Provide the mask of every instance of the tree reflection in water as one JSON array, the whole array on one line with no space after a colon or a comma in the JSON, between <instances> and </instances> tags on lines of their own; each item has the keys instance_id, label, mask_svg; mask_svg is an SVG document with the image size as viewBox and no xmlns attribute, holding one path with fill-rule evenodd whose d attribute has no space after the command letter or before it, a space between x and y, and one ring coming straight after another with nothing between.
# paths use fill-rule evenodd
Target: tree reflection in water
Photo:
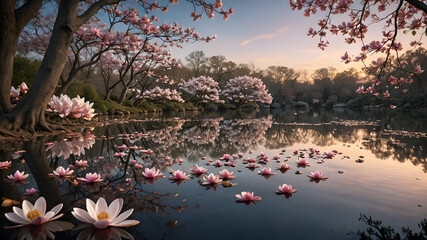
<instances>
[{"instance_id":1,"label":"tree reflection in water","mask_svg":"<svg viewBox=\"0 0 427 240\"><path fill-rule=\"evenodd\" d=\"M353 234L358 236L360 240L423 240L427 239L427 219L424 219L418 224L419 230L414 230L414 231L407 227L403 226L399 234L399 231L389 226L386 227L382 225L382 221L373 219L371 216L367 216L361 213L359 220L363 222L368 226L366 230L359 230Z\"/></svg>"},{"instance_id":2,"label":"tree reflection in water","mask_svg":"<svg viewBox=\"0 0 427 240\"><path fill-rule=\"evenodd\" d=\"M122 119L95 129L93 133L86 131L72 135L59 136L57 141L44 138L22 144L10 143L1 146L0 157L2 161L9 161L16 150L26 150L21 154L26 162L19 164L19 160L13 160L13 168L0 171L2 179L18 169L30 173L29 183L40 191L40 195L44 196L50 206L61 202L65 203L64 212L74 207L84 207L86 198L97 199L102 196L108 203L121 196L124 200L125 208L134 208L136 212L156 212L163 214L185 210L189 206L182 202L171 204L171 193L162 193L144 190L142 185L149 182L141 176L141 168L154 167L163 171L176 162L178 158L184 158L191 162L198 162L203 155L215 159L221 158L225 153L232 154L256 149L260 146L275 150L289 147L300 144L308 147L359 144L373 153L380 159L391 158L401 162L410 161L415 165L421 165L426 173L427 167L427 144L425 132L427 128L426 124L411 118L411 114L400 116L401 121L396 120L392 115L377 113L368 114L364 112L359 115L350 111L338 114L324 113L303 112L291 113L287 112L257 113L235 116L225 113L223 117L217 118L211 115L207 118L195 119L164 119L142 120ZM59 166L67 167L75 164L79 160L85 160L88 164L88 168L76 168L75 173L80 177L93 172L100 173L106 184L80 184L76 186L70 181L66 181L62 184L47 175ZM14 186L0 180L0 196L22 201L26 186ZM378 222L363 216L362 221L379 231ZM113 156L124 143L127 147L124 156L118 157ZM11 208L1 208L1 220L2 226L7 222L3 215ZM134 231L131 235L144 238L143 233ZM376 236L367 231L364 240ZM152 148L153 153L149 154L140 151ZM71 221L71 215L64 216L64 221ZM420 226L425 230L427 221L423 221ZM426 119L424 113L415 118ZM165 160L165 156L170 156L172 160ZM30 201L37 196L29 196Z\"/></svg>"}]
</instances>

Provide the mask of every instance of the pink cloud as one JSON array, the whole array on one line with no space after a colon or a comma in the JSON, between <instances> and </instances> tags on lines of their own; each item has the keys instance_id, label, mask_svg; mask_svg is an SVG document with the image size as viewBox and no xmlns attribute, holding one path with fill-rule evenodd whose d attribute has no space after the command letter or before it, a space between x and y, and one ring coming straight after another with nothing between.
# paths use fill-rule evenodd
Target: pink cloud
<instances>
[{"instance_id":1,"label":"pink cloud","mask_svg":"<svg viewBox=\"0 0 427 240\"><path fill-rule=\"evenodd\" d=\"M241 43L240 46L244 46L250 43L251 42L262 39L269 39L274 38L278 36L289 29L289 27L285 26L282 27L278 29L273 33L264 34L256 36L252 38L246 40Z\"/></svg>"}]
</instances>

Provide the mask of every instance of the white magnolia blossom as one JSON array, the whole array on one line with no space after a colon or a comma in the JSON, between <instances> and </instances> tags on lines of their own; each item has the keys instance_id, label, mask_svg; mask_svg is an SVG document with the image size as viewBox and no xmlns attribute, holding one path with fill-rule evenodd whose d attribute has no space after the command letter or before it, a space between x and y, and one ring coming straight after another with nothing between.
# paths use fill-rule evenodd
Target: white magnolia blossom
<instances>
[{"instance_id":1,"label":"white magnolia blossom","mask_svg":"<svg viewBox=\"0 0 427 240\"><path fill-rule=\"evenodd\" d=\"M199 77L190 79L186 82L180 84L180 89L186 92L192 96L195 102L206 102L223 103L224 101L219 99L219 87L218 83L209 77L201 76Z\"/></svg>"},{"instance_id":2,"label":"white magnolia blossom","mask_svg":"<svg viewBox=\"0 0 427 240\"><path fill-rule=\"evenodd\" d=\"M228 80L224 88L221 93L225 97L232 101L242 104L250 102L259 102L264 103L271 104L273 99L271 95L267 90L264 84L261 79L249 77L250 76L241 76Z\"/></svg>"},{"instance_id":3,"label":"white magnolia blossom","mask_svg":"<svg viewBox=\"0 0 427 240\"><path fill-rule=\"evenodd\" d=\"M86 120L91 120L96 114L92 108L93 104L85 100L84 96L82 99L79 95L71 100L69 96L61 94L60 97L52 96L51 100L48 104L49 109L45 110L51 112L58 114L62 118L68 117L78 119L83 118Z\"/></svg>"}]
</instances>

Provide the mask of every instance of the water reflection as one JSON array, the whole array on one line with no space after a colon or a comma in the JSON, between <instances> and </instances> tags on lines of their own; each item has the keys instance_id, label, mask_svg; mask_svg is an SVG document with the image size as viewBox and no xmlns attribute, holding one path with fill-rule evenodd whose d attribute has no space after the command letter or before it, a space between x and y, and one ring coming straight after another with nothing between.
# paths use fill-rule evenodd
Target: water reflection
<instances>
[{"instance_id":1,"label":"water reflection","mask_svg":"<svg viewBox=\"0 0 427 240\"><path fill-rule=\"evenodd\" d=\"M246 182L254 187L264 186L258 190L299 178L299 185L310 184L310 190L320 195L327 195L328 187L333 185L338 189L344 189L340 178L334 175L332 179L320 184L312 184L305 178L307 174L320 166L326 165L322 154L311 156L311 166L304 168L298 168L295 162L300 155L292 155L294 149L305 149L306 157L310 158L309 147L321 148L330 147L329 151L337 148L348 149L346 154L350 155L360 149L367 150L379 159L393 159L419 166L426 172L427 168L426 123L418 123L427 116L421 113L415 116L410 114L400 116L401 122L395 116L376 112L360 113L350 111L337 114L326 112L277 112L269 113L257 112L237 116L225 112L220 118L211 113L207 116L197 115L199 119L187 119L185 115L180 118L159 118L147 120L122 119L95 129L93 132L85 131L72 135L60 136L56 139L41 138L36 141L23 143L8 143L1 146L0 155L1 161L12 161L12 168L0 170L0 175L2 179L19 169L31 173L27 185L15 186L0 180L0 196L21 202L24 198L33 199L39 196L45 196L49 206L64 202L64 213L72 208L84 206L86 197L95 200L103 196L109 203L120 196L125 200L124 209L134 208L136 214L144 213L144 220L163 231L165 226L176 221L177 213L184 212L180 217L189 214L199 214L198 209L230 200L228 196L234 197L235 190ZM254 162L246 165L250 160L249 154L242 159L225 162L220 168L233 166L239 176L238 181L221 186L217 185L200 186L197 176L184 182L173 182L163 179L145 179L140 172L145 168L157 167L165 174L171 169L187 171L194 164L205 165L208 159L216 160L223 157L224 153L235 154L241 152L247 154L250 150L260 150L284 156L278 159L263 163L275 170L286 160L295 169L287 174L285 169L279 169L276 176L265 179L258 176L255 168L261 166ZM147 233L138 228L125 232L118 229L97 232L91 227L76 233L71 233L71 237L93 238L97 236L120 237L124 238L131 237L160 236L153 233ZM87 168L76 167L70 180L59 181L47 175L60 166L65 167L78 165L79 161L87 161ZM88 173L99 173L104 180L102 184L83 184L73 181L77 177L83 177ZM193 225L179 224L171 224L178 227L169 229L163 237L172 235L172 230L184 234ZM287 204L295 204L295 201L304 201L304 191L293 196L289 194L283 194ZM234 206L218 206L217 211L230 211L241 208ZM26 190L33 187L40 192L32 196L23 196ZM269 203L269 195L254 207L267 208L265 202ZM1 209L1 224L5 225L4 212L10 212L11 207ZM186 197L179 195L179 191L191 191L189 204ZM365 158L357 158L365 164L356 165L365 167L373 159ZM277 207L278 212L287 207L281 205L284 199L280 196L282 202L270 205ZM216 174L219 170L212 165L207 167ZM69 214L63 220L75 222ZM315 195L305 194L308 199L316 199ZM347 183L352 184L360 179L349 179ZM349 159L349 156L337 155L341 159ZM292 174L296 170L301 171L302 175ZM313 202L305 203L304 207L310 207ZM123 144L127 146L124 150L118 150ZM207 212L207 216L214 217L213 212ZM340 198L339 194L328 197ZM328 174L341 169L332 169ZM180 163L179 158L184 158L184 162ZM229 217L236 220L238 215ZM395 185L405 186L403 182ZM351 202L355 199L344 199ZM419 118L414 121L411 117ZM23 151L17 154L18 149ZM358 200L363 201L363 196ZM245 191L250 189L239 189Z\"/></svg>"}]
</instances>

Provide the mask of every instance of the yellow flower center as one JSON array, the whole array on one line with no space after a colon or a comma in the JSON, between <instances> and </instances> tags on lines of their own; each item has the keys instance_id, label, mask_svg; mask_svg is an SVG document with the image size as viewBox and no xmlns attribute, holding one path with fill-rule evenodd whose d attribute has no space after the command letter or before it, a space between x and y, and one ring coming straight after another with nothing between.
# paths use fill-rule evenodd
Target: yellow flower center
<instances>
[{"instance_id":1,"label":"yellow flower center","mask_svg":"<svg viewBox=\"0 0 427 240\"><path fill-rule=\"evenodd\" d=\"M101 212L101 213L97 215L98 220L102 220L109 219L109 214L106 212Z\"/></svg>"},{"instance_id":2,"label":"yellow flower center","mask_svg":"<svg viewBox=\"0 0 427 240\"><path fill-rule=\"evenodd\" d=\"M26 214L28 215L26 215L29 220L32 221L38 217L42 216L41 215L41 212L39 210L35 209L31 210Z\"/></svg>"}]
</instances>

